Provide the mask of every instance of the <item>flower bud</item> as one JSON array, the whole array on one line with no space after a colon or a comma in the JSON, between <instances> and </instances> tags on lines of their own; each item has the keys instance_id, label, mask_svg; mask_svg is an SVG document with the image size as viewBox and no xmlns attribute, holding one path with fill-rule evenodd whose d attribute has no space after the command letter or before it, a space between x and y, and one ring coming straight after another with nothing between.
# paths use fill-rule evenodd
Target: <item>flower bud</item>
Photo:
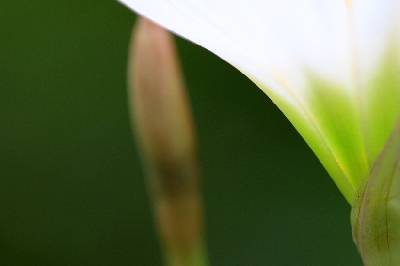
<instances>
[{"instance_id":1,"label":"flower bud","mask_svg":"<svg viewBox=\"0 0 400 266\"><path fill-rule=\"evenodd\" d=\"M132 36L129 63L129 102L138 144L140 149L145 172L154 207L154 214L162 242L164 246L168 265L203 265L205 261L202 233L202 209L199 188L199 171L194 126L191 111L175 49L173 38L166 30L144 18L138 18L138 22Z\"/></svg>"}]
</instances>

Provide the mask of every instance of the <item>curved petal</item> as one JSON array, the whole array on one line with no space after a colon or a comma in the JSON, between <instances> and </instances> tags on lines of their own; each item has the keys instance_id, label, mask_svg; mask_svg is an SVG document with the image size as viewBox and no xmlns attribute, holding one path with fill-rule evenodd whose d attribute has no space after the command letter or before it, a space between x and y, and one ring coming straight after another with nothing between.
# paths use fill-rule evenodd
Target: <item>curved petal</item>
<instances>
[{"instance_id":1,"label":"curved petal","mask_svg":"<svg viewBox=\"0 0 400 266\"><path fill-rule=\"evenodd\" d=\"M346 4L342 2L330 0L266 1L259 0L230 2L223 0L204 1L192 0L122 0L127 6L176 33L208 49L244 72L250 74L269 86L277 73L282 73L285 78L296 83L296 90L301 91L307 88L304 79L304 68L310 68L314 73L322 74L331 80L342 81L348 78L349 66L349 38ZM281 89L276 92L281 94Z\"/></svg>"},{"instance_id":2,"label":"curved petal","mask_svg":"<svg viewBox=\"0 0 400 266\"><path fill-rule=\"evenodd\" d=\"M248 76L272 99L291 121L317 155L346 198L351 204L355 192L361 181L366 175L389 134L393 117L398 114L397 109L384 111L384 121L390 122L383 131L375 129L383 124L376 114L371 123L369 117L394 92L400 92L395 83L382 99L375 100L376 92L381 90L381 86L369 86L373 75L379 76L379 66L390 43L389 37L395 32L395 40L399 35L400 31L393 26L398 18L400 3L396 0L296 0L252 0L242 1L210 0L119 0L130 8L178 34L208 49L237 68ZM372 141L377 135L381 136L379 141ZM394 99L390 105L398 103Z\"/></svg>"},{"instance_id":3,"label":"curved petal","mask_svg":"<svg viewBox=\"0 0 400 266\"><path fill-rule=\"evenodd\" d=\"M352 15L352 22L354 41L354 69L357 85L356 95L359 101L362 126L365 142L365 147L370 167L372 166L392 131L400 111L400 86L399 75L400 67L399 63L400 47L398 41L400 37L399 25L400 21L400 2L395 0L375 1L377 0L359 0L354 2L350 12Z\"/></svg>"}]
</instances>

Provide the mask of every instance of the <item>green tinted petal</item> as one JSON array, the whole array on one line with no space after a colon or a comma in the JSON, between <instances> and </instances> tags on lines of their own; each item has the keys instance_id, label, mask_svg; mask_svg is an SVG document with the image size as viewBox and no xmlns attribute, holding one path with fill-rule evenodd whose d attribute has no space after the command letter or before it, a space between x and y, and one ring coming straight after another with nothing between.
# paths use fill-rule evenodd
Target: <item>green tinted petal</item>
<instances>
[{"instance_id":1,"label":"green tinted petal","mask_svg":"<svg viewBox=\"0 0 400 266\"><path fill-rule=\"evenodd\" d=\"M310 78L310 85L308 101L305 105L298 100L289 102L284 98L260 86L288 118L317 156L323 165L334 180L339 189L351 205L357 187L356 184L365 176L368 171L368 165L362 139L360 120L357 111L356 106L352 103L345 90L316 78Z\"/></svg>"},{"instance_id":2,"label":"green tinted petal","mask_svg":"<svg viewBox=\"0 0 400 266\"><path fill-rule=\"evenodd\" d=\"M400 70L397 63L396 49L393 44L388 50L379 67L376 75L372 77L370 81L366 82L365 88L362 88L361 97L364 109L361 109L363 125L363 131L365 135L365 143L370 165L374 163L378 155L384 146L395 124L400 111Z\"/></svg>"},{"instance_id":3,"label":"green tinted petal","mask_svg":"<svg viewBox=\"0 0 400 266\"><path fill-rule=\"evenodd\" d=\"M351 89L341 86L312 74L308 74L308 82L309 86L307 95L303 95L297 99L295 95L289 100L255 81L258 86L263 89L284 113L299 132L317 156L349 203L353 204L354 195L361 183L368 175L372 166L387 140L394 126L400 111L400 71L396 51L396 47L392 44L376 69L375 74L361 84L356 93Z\"/></svg>"},{"instance_id":4,"label":"green tinted petal","mask_svg":"<svg viewBox=\"0 0 400 266\"><path fill-rule=\"evenodd\" d=\"M312 77L310 81L311 88L308 96L309 100L309 108L314 117L315 125L319 130L325 140L327 147L335 158L335 162L343 173L339 177L333 173L329 172L341 191L349 202L352 202L356 190L360 182L364 179L367 174L369 169L367 157L364 146L361 124L357 107L352 100L345 88L331 84L318 78ZM351 194L343 190L342 185L343 182L350 182L352 189ZM318 158L325 156L317 153ZM329 170L330 166L323 165Z\"/></svg>"}]
</instances>

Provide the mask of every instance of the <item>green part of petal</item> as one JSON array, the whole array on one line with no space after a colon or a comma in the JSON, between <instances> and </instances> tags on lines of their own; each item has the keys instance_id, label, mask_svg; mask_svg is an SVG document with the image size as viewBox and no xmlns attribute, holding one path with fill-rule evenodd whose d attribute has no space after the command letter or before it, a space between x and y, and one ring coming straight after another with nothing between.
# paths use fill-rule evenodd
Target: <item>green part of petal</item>
<instances>
[{"instance_id":1,"label":"green part of petal","mask_svg":"<svg viewBox=\"0 0 400 266\"><path fill-rule=\"evenodd\" d=\"M308 75L308 93L305 97L297 98L295 94L289 92L292 96L290 100L267 88L255 79L250 77L274 102L284 113L299 132L317 156L336 184L348 202L352 205L355 193L363 181L369 174L371 168L386 142L395 124L400 111L400 71L396 55L396 48L394 44L387 52L376 69L375 75L371 75L371 78L363 82L358 94L354 95L352 91L311 74Z\"/></svg>"},{"instance_id":2,"label":"green part of petal","mask_svg":"<svg viewBox=\"0 0 400 266\"><path fill-rule=\"evenodd\" d=\"M369 171L368 159L365 149L359 113L356 105L345 88L329 83L315 77L310 77L310 84L311 88L308 95L310 112L315 126L323 137L330 152L334 157L335 161L325 162L321 159L327 155L316 153L347 200L351 203L354 197L354 194L362 180L366 177ZM328 170L334 166L328 165L332 163L337 164L341 171L341 175L337 175ZM344 182L350 183L352 188L351 194L342 188Z\"/></svg>"},{"instance_id":3,"label":"green part of petal","mask_svg":"<svg viewBox=\"0 0 400 266\"><path fill-rule=\"evenodd\" d=\"M336 184L341 192L349 203L352 204L356 188L353 175L360 179L364 176L368 169L362 144L362 136L360 132L359 125L354 107L348 99L341 92L340 88L336 88L331 84L322 81L316 78L311 78L312 89L310 91L309 103L306 105L294 97L295 102L290 102L285 98L266 88L254 79L253 80L272 100L288 118L317 156Z\"/></svg>"},{"instance_id":4,"label":"green part of petal","mask_svg":"<svg viewBox=\"0 0 400 266\"><path fill-rule=\"evenodd\" d=\"M378 69L377 74L372 77L370 81L366 82L366 88L361 88L363 93L361 93L362 105L365 109L361 109L361 113L365 115L362 118L363 131L365 135L365 144L369 160L369 164L373 165L378 155L381 151L395 125L398 116L400 112L400 70L397 61L396 49L393 44L387 51Z\"/></svg>"}]
</instances>

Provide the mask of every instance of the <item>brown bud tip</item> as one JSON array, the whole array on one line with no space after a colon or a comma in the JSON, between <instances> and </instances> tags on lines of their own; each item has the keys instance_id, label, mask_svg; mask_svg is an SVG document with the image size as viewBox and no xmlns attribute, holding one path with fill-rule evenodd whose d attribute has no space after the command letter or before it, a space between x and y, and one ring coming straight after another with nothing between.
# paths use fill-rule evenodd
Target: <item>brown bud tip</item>
<instances>
[{"instance_id":1,"label":"brown bud tip","mask_svg":"<svg viewBox=\"0 0 400 266\"><path fill-rule=\"evenodd\" d=\"M192 183L187 175L192 177L197 173L189 173L197 170L196 148L192 116L187 97L181 72L177 58L173 39L169 32L145 18L140 18L134 31L131 48L129 71L129 98L133 120L134 120L137 137L147 169L151 172L151 182L155 182L161 189L173 191L184 185Z\"/></svg>"}]
</instances>

